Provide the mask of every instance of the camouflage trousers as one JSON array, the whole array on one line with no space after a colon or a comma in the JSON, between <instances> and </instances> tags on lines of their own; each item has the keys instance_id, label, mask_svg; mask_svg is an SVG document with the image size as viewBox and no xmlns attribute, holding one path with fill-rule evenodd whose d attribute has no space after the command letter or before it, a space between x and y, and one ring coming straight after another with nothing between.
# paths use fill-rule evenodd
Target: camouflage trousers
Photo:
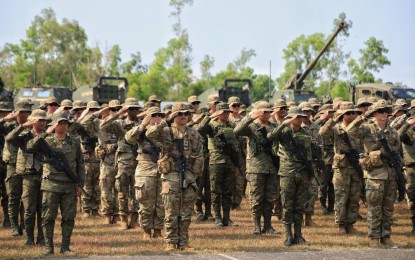
<instances>
[{"instance_id":1,"label":"camouflage trousers","mask_svg":"<svg viewBox=\"0 0 415 260\"><path fill-rule=\"evenodd\" d=\"M209 160L209 156L206 156L204 163L203 169L202 173L196 180L198 186L197 199L196 203L197 211L198 213L203 214L203 202L205 205L205 212L209 210L210 210L211 204L211 190L210 177Z\"/></svg>"},{"instance_id":2,"label":"camouflage trousers","mask_svg":"<svg viewBox=\"0 0 415 260\"><path fill-rule=\"evenodd\" d=\"M212 199L212 203L215 214L215 218L221 216L221 211L229 213L232 205L232 197L234 189L235 181L235 168L233 164L209 164L210 172L211 187L212 193L211 195Z\"/></svg>"},{"instance_id":3,"label":"camouflage trousers","mask_svg":"<svg viewBox=\"0 0 415 260\"><path fill-rule=\"evenodd\" d=\"M368 210L367 219L369 230L367 235L371 238L379 238L390 237L391 233L391 227L393 223L393 218L394 204L396 200L397 186L396 180L387 179L389 180L366 179L365 187L366 189L366 197L368 205Z\"/></svg>"},{"instance_id":4,"label":"camouflage trousers","mask_svg":"<svg viewBox=\"0 0 415 260\"><path fill-rule=\"evenodd\" d=\"M271 174L261 173L263 174L248 174L247 177L250 187L250 198L251 202L252 212L254 218L264 216L272 217L272 210L279 191L278 182L278 177L277 173Z\"/></svg>"},{"instance_id":5,"label":"camouflage trousers","mask_svg":"<svg viewBox=\"0 0 415 260\"><path fill-rule=\"evenodd\" d=\"M162 198L165 210L165 241L170 244L174 244L183 245L189 243L189 227L191 223L191 218L194 211L194 207L197 196L194 186L190 185L180 191L180 186L177 178L173 179L163 179L162 184ZM169 175L177 175L177 173L169 173Z\"/></svg>"},{"instance_id":6,"label":"camouflage trousers","mask_svg":"<svg viewBox=\"0 0 415 260\"><path fill-rule=\"evenodd\" d=\"M42 225L43 231L45 238L45 243L47 248L53 248L53 238L55 223L57 216L58 210L59 208L61 212L62 244L62 248L69 247L70 243L70 240L74 226L76 214L76 206L77 200L75 192L75 189L71 190L59 192L43 191L42 206Z\"/></svg>"},{"instance_id":7,"label":"camouflage trousers","mask_svg":"<svg viewBox=\"0 0 415 260\"><path fill-rule=\"evenodd\" d=\"M4 162L0 161L0 191L1 201L0 201L2 209L3 209L4 219L8 219L9 218L8 214L8 198L5 180L6 178L7 172L7 168Z\"/></svg>"},{"instance_id":8,"label":"camouflage trousers","mask_svg":"<svg viewBox=\"0 0 415 260\"><path fill-rule=\"evenodd\" d=\"M114 160L110 160L109 158L106 158L100 162L100 170L99 183L101 194L101 210L104 215L118 215L118 207L117 192L115 188L115 177L117 173L117 169L115 167Z\"/></svg>"},{"instance_id":9,"label":"camouflage trousers","mask_svg":"<svg viewBox=\"0 0 415 260\"><path fill-rule=\"evenodd\" d=\"M129 214L138 212L138 205L137 201L135 197L135 191L134 187L135 183L135 176L136 160L134 166L129 165L122 162L123 161L118 161L117 169L118 168L116 177L115 186L118 193L119 212L120 216L128 216Z\"/></svg>"},{"instance_id":10,"label":"camouflage trousers","mask_svg":"<svg viewBox=\"0 0 415 260\"><path fill-rule=\"evenodd\" d=\"M415 167L413 166L411 167L406 167L406 171L405 169L406 175L407 183L406 185L408 201L408 204L411 216L412 223L415 224Z\"/></svg>"},{"instance_id":11,"label":"camouflage trousers","mask_svg":"<svg viewBox=\"0 0 415 260\"><path fill-rule=\"evenodd\" d=\"M327 202L329 203L334 200L335 195L334 194L333 176L333 172L332 165L325 165L324 173L322 182L320 188L319 199L322 207L328 207Z\"/></svg>"},{"instance_id":12,"label":"camouflage trousers","mask_svg":"<svg viewBox=\"0 0 415 260\"><path fill-rule=\"evenodd\" d=\"M8 196L9 200L8 201L8 205L9 215L11 223L12 228L14 227L18 228L19 224L19 213L22 218L21 210L23 212L23 206L21 202L22 192L22 175L16 175L16 165L11 164L7 164L7 177L5 182Z\"/></svg>"},{"instance_id":13,"label":"camouflage trousers","mask_svg":"<svg viewBox=\"0 0 415 260\"><path fill-rule=\"evenodd\" d=\"M161 192L162 190L162 184L161 177L159 174L156 176L136 177L136 198L139 203L139 213L141 217L141 226L145 229L162 229L164 226L164 215L165 215Z\"/></svg>"},{"instance_id":14,"label":"camouflage trousers","mask_svg":"<svg viewBox=\"0 0 415 260\"><path fill-rule=\"evenodd\" d=\"M333 176L333 180L335 196L335 223L339 225L344 225L353 224L356 222L359 211L359 205L360 193L361 181L355 169L347 167L343 168L333 168L334 175Z\"/></svg>"},{"instance_id":15,"label":"camouflage trousers","mask_svg":"<svg viewBox=\"0 0 415 260\"><path fill-rule=\"evenodd\" d=\"M100 166L99 162L85 162L85 173L84 192L82 195L82 207L84 211L98 210L99 209L101 193L100 189L99 180L100 170Z\"/></svg>"},{"instance_id":16,"label":"camouflage trousers","mask_svg":"<svg viewBox=\"0 0 415 260\"><path fill-rule=\"evenodd\" d=\"M34 237L34 233L35 225L37 224L38 233L38 237L43 237L42 224L42 219L41 215L42 211L42 202L41 179L41 174L36 175L23 175L23 191L22 198L25 211L24 218L26 233L28 237Z\"/></svg>"},{"instance_id":17,"label":"camouflage trousers","mask_svg":"<svg viewBox=\"0 0 415 260\"><path fill-rule=\"evenodd\" d=\"M233 199L232 206L234 207L238 207L240 206L242 201L245 194L246 180L246 160L243 160L240 165L240 168L241 174L235 176L235 182L233 194Z\"/></svg>"},{"instance_id":18,"label":"camouflage trousers","mask_svg":"<svg viewBox=\"0 0 415 260\"><path fill-rule=\"evenodd\" d=\"M309 179L306 173L298 173L293 176L280 176L280 192L283 210L283 224L289 225L295 223L302 223L305 206L307 201L308 193Z\"/></svg>"},{"instance_id":19,"label":"camouflage trousers","mask_svg":"<svg viewBox=\"0 0 415 260\"><path fill-rule=\"evenodd\" d=\"M312 177L309 183L307 197L306 207L304 210L304 214L311 215L315 214L314 213L314 211L315 203L318 197L318 193L319 187L317 182L314 177Z\"/></svg>"}]
</instances>

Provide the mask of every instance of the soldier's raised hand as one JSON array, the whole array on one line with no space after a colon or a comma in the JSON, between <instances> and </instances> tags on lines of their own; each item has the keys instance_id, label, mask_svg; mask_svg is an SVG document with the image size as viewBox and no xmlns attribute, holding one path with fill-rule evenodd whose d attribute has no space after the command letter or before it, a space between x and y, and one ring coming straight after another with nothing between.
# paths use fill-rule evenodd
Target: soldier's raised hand
<instances>
[{"instance_id":1,"label":"soldier's raised hand","mask_svg":"<svg viewBox=\"0 0 415 260\"><path fill-rule=\"evenodd\" d=\"M415 125L415 117L412 117L408 119L407 122L409 125Z\"/></svg>"},{"instance_id":2,"label":"soldier's raised hand","mask_svg":"<svg viewBox=\"0 0 415 260\"><path fill-rule=\"evenodd\" d=\"M34 119L36 120L30 120L24 123L22 126L26 128L33 126L37 121L38 123L38 119Z\"/></svg>"},{"instance_id":3,"label":"soldier's raised hand","mask_svg":"<svg viewBox=\"0 0 415 260\"><path fill-rule=\"evenodd\" d=\"M297 117L293 117L289 118L283 121L283 124L287 125L291 125L289 124Z\"/></svg>"},{"instance_id":4,"label":"soldier's raised hand","mask_svg":"<svg viewBox=\"0 0 415 260\"><path fill-rule=\"evenodd\" d=\"M5 121L12 121L16 119L18 114L18 112L16 111L11 113L10 113L6 116L4 118Z\"/></svg>"},{"instance_id":5,"label":"soldier's raised hand","mask_svg":"<svg viewBox=\"0 0 415 260\"><path fill-rule=\"evenodd\" d=\"M265 111L260 110L256 110L255 112L254 110L250 116L251 116L251 119L255 119L254 120L258 118L265 113L263 112Z\"/></svg>"},{"instance_id":6,"label":"soldier's raised hand","mask_svg":"<svg viewBox=\"0 0 415 260\"><path fill-rule=\"evenodd\" d=\"M53 133L56 127L56 125L51 125L53 126L49 126L46 131L46 132L50 134Z\"/></svg>"}]
</instances>

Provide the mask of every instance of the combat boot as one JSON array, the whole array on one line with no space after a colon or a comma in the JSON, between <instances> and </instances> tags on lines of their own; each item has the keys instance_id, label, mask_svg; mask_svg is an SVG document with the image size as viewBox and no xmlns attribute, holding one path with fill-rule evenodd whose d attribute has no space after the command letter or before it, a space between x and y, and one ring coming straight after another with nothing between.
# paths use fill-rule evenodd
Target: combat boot
<instances>
[{"instance_id":1,"label":"combat boot","mask_svg":"<svg viewBox=\"0 0 415 260\"><path fill-rule=\"evenodd\" d=\"M82 218L87 219L85 218L90 218L91 216L91 211L87 210L85 210L82 216Z\"/></svg>"},{"instance_id":2,"label":"combat boot","mask_svg":"<svg viewBox=\"0 0 415 260\"><path fill-rule=\"evenodd\" d=\"M146 229L142 230L144 231L143 235L143 239L146 240L151 240L152 236L151 229Z\"/></svg>"},{"instance_id":3,"label":"combat boot","mask_svg":"<svg viewBox=\"0 0 415 260\"><path fill-rule=\"evenodd\" d=\"M128 216L121 216L121 220L119 224L119 230L128 230Z\"/></svg>"},{"instance_id":4,"label":"combat boot","mask_svg":"<svg viewBox=\"0 0 415 260\"><path fill-rule=\"evenodd\" d=\"M4 219L3 222L3 228L10 228L11 226L9 215L7 211L6 212L6 208L3 208Z\"/></svg>"},{"instance_id":5,"label":"combat boot","mask_svg":"<svg viewBox=\"0 0 415 260\"><path fill-rule=\"evenodd\" d=\"M305 214L304 226L313 227L317 226L315 222L312 221L312 215L310 214Z\"/></svg>"},{"instance_id":6,"label":"combat boot","mask_svg":"<svg viewBox=\"0 0 415 260\"><path fill-rule=\"evenodd\" d=\"M254 216L254 225L253 234L256 235L261 235L261 216Z\"/></svg>"},{"instance_id":7,"label":"combat boot","mask_svg":"<svg viewBox=\"0 0 415 260\"><path fill-rule=\"evenodd\" d=\"M284 242L284 246L290 247L291 246L294 244L294 240L292 232L292 225L290 224L285 224L284 227L285 225L285 230L286 238Z\"/></svg>"},{"instance_id":8,"label":"combat boot","mask_svg":"<svg viewBox=\"0 0 415 260\"><path fill-rule=\"evenodd\" d=\"M347 233L346 225L344 225L340 224L339 227L338 232L339 230L339 234L344 235L348 234Z\"/></svg>"},{"instance_id":9,"label":"combat boot","mask_svg":"<svg viewBox=\"0 0 415 260\"><path fill-rule=\"evenodd\" d=\"M152 237L156 239L161 238L162 238L161 229L154 229L153 234L153 236Z\"/></svg>"},{"instance_id":10,"label":"combat boot","mask_svg":"<svg viewBox=\"0 0 415 260\"><path fill-rule=\"evenodd\" d=\"M223 209L223 217L222 222L224 226L229 226L230 220L230 208L226 209Z\"/></svg>"},{"instance_id":11,"label":"combat boot","mask_svg":"<svg viewBox=\"0 0 415 260\"><path fill-rule=\"evenodd\" d=\"M374 248L379 248L380 246L380 242L378 238L370 238L369 247Z\"/></svg>"},{"instance_id":12,"label":"combat boot","mask_svg":"<svg viewBox=\"0 0 415 260\"><path fill-rule=\"evenodd\" d=\"M108 224L112 224L113 222L112 223L113 220L111 215L104 215L105 223Z\"/></svg>"},{"instance_id":13,"label":"combat boot","mask_svg":"<svg viewBox=\"0 0 415 260\"><path fill-rule=\"evenodd\" d=\"M297 244L304 245L308 245L306 241L302 236L302 223L300 222L295 222L294 225L294 243Z\"/></svg>"},{"instance_id":14,"label":"combat boot","mask_svg":"<svg viewBox=\"0 0 415 260\"><path fill-rule=\"evenodd\" d=\"M272 216L271 213L269 214L264 214L264 225L262 230L261 233L266 234L280 234L280 232L278 232L273 228L271 224L271 220Z\"/></svg>"},{"instance_id":15,"label":"combat boot","mask_svg":"<svg viewBox=\"0 0 415 260\"><path fill-rule=\"evenodd\" d=\"M34 237L33 235L28 236L30 235L28 235L25 245L28 246L35 246Z\"/></svg>"},{"instance_id":16,"label":"combat boot","mask_svg":"<svg viewBox=\"0 0 415 260\"><path fill-rule=\"evenodd\" d=\"M39 235L39 233L36 241L36 245L43 246L45 245L45 240L43 234Z\"/></svg>"},{"instance_id":17,"label":"combat boot","mask_svg":"<svg viewBox=\"0 0 415 260\"><path fill-rule=\"evenodd\" d=\"M221 210L216 210L215 208L215 224L219 227L224 227L224 225L222 221L222 217L220 211Z\"/></svg>"},{"instance_id":18,"label":"combat boot","mask_svg":"<svg viewBox=\"0 0 415 260\"><path fill-rule=\"evenodd\" d=\"M327 210L328 214L330 214L334 213L334 204L335 200L334 198L334 194L330 195L329 193L328 199L328 203Z\"/></svg>"},{"instance_id":19,"label":"combat boot","mask_svg":"<svg viewBox=\"0 0 415 260\"><path fill-rule=\"evenodd\" d=\"M354 234L358 233L358 230L355 228L354 228L353 224L349 224L346 226L346 230L348 234Z\"/></svg>"},{"instance_id":20,"label":"combat boot","mask_svg":"<svg viewBox=\"0 0 415 260\"><path fill-rule=\"evenodd\" d=\"M165 247L165 251L173 251L177 249L177 245L175 244L169 244L171 243L167 244L166 249Z\"/></svg>"},{"instance_id":21,"label":"combat boot","mask_svg":"<svg viewBox=\"0 0 415 260\"><path fill-rule=\"evenodd\" d=\"M210 220L210 221L214 220L214 217L212 216L211 209L211 204L209 203L205 203L205 210L204 219L206 220Z\"/></svg>"},{"instance_id":22,"label":"combat boot","mask_svg":"<svg viewBox=\"0 0 415 260\"><path fill-rule=\"evenodd\" d=\"M204 216L202 207L203 203L203 201L199 198L198 197L196 204L197 212L197 216L196 220L199 222L204 220Z\"/></svg>"},{"instance_id":23,"label":"combat boot","mask_svg":"<svg viewBox=\"0 0 415 260\"><path fill-rule=\"evenodd\" d=\"M112 224L115 224L121 220L119 215L113 215L112 218Z\"/></svg>"},{"instance_id":24,"label":"combat boot","mask_svg":"<svg viewBox=\"0 0 415 260\"><path fill-rule=\"evenodd\" d=\"M62 241L60 253L63 254L67 254L72 252L69 247L70 243L70 235L67 234L69 233L64 232L66 233L62 233Z\"/></svg>"},{"instance_id":25,"label":"combat boot","mask_svg":"<svg viewBox=\"0 0 415 260\"><path fill-rule=\"evenodd\" d=\"M46 257L48 255L53 255L54 253L53 237L48 238L50 239L46 238L45 241L45 253Z\"/></svg>"},{"instance_id":26,"label":"combat boot","mask_svg":"<svg viewBox=\"0 0 415 260\"><path fill-rule=\"evenodd\" d=\"M131 215L131 219L129 225L129 227L134 229L138 224L138 213L132 213Z\"/></svg>"},{"instance_id":27,"label":"combat boot","mask_svg":"<svg viewBox=\"0 0 415 260\"><path fill-rule=\"evenodd\" d=\"M199 222L206 220L205 219L205 218L203 214L203 212L197 212L197 216L196 220Z\"/></svg>"},{"instance_id":28,"label":"combat boot","mask_svg":"<svg viewBox=\"0 0 415 260\"><path fill-rule=\"evenodd\" d=\"M191 247L190 248L189 244L183 244L185 245L181 245L179 248L184 251L192 251L195 249Z\"/></svg>"}]
</instances>

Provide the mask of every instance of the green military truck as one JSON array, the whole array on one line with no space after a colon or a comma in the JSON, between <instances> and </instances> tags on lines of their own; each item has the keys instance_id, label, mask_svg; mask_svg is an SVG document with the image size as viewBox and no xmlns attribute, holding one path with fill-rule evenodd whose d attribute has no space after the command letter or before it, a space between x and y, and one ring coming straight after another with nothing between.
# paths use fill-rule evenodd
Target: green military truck
<instances>
[{"instance_id":1,"label":"green military truck","mask_svg":"<svg viewBox=\"0 0 415 260\"><path fill-rule=\"evenodd\" d=\"M111 100L116 99L123 103L124 103L126 98L128 85L128 80L123 77L111 77L101 76L95 86L83 86L76 89L73 93L73 100L79 100L87 102L90 101L96 101L100 104L107 103Z\"/></svg>"},{"instance_id":2,"label":"green military truck","mask_svg":"<svg viewBox=\"0 0 415 260\"><path fill-rule=\"evenodd\" d=\"M41 102L46 100L50 97L56 97L59 103L60 102L65 99L72 99L72 90L66 87L62 86L58 86L44 85L38 84L36 85L22 88L15 90L14 95L14 103L22 99L30 99L33 104L33 108L38 108Z\"/></svg>"},{"instance_id":3,"label":"green military truck","mask_svg":"<svg viewBox=\"0 0 415 260\"><path fill-rule=\"evenodd\" d=\"M391 83L362 83L364 84L359 84L355 86L350 84L349 90L350 100L356 103L359 98L365 98L374 97L378 99L385 99L388 103L393 104L398 99L405 99L408 104L411 100L415 98L415 89L403 86L395 85Z\"/></svg>"},{"instance_id":4,"label":"green military truck","mask_svg":"<svg viewBox=\"0 0 415 260\"><path fill-rule=\"evenodd\" d=\"M220 101L224 102L228 102L229 97L235 96L239 97L242 103L248 107L251 105L250 91L253 85L252 81L249 79L225 79L223 86L219 89L215 88L210 88L205 91L198 96L201 101L204 107L207 103L208 97L211 95L217 95Z\"/></svg>"}]
</instances>

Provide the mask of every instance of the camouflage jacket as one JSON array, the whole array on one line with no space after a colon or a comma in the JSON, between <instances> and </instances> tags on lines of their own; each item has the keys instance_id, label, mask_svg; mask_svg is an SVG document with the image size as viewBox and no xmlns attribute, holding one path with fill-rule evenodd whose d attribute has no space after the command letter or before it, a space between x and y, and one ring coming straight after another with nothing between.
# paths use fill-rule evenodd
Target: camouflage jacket
<instances>
[{"instance_id":1,"label":"camouflage jacket","mask_svg":"<svg viewBox=\"0 0 415 260\"><path fill-rule=\"evenodd\" d=\"M18 147L16 143L12 141L13 142L8 142L7 139L7 134L5 137L5 141L3 149L2 157L4 162L10 164L16 164L17 159ZM7 128L10 132L9 133L18 126L18 123L15 121L11 122L7 122Z\"/></svg>"},{"instance_id":2,"label":"camouflage jacket","mask_svg":"<svg viewBox=\"0 0 415 260\"><path fill-rule=\"evenodd\" d=\"M5 136L13 130L14 127L15 129L16 123L17 122L7 122L2 119L4 118L0 118L0 160L3 161L3 153L5 142Z\"/></svg>"},{"instance_id":3,"label":"camouflage jacket","mask_svg":"<svg viewBox=\"0 0 415 260\"><path fill-rule=\"evenodd\" d=\"M91 138L97 140L100 131L99 130L100 121L98 118L98 114L96 113L92 113L87 115L78 123L82 126L83 126ZM85 162L99 162L99 160L95 155L95 151L91 148L93 148L93 144L86 144L91 141L93 140L87 140L83 137L80 137L81 141L81 147Z\"/></svg>"},{"instance_id":4,"label":"camouflage jacket","mask_svg":"<svg viewBox=\"0 0 415 260\"><path fill-rule=\"evenodd\" d=\"M247 116L234 128L234 132L236 136L244 136L248 137L247 162L247 173L254 174L276 174L277 170L274 164L274 159L272 152L272 142L267 139L267 134L275 128L274 124L270 123L266 126L261 126L256 118L255 121L248 116Z\"/></svg>"},{"instance_id":5,"label":"camouflage jacket","mask_svg":"<svg viewBox=\"0 0 415 260\"><path fill-rule=\"evenodd\" d=\"M267 136L269 140L278 142L279 144L278 154L280 158L280 166L278 174L281 176L295 176L304 177L304 175L309 176L305 172L305 168L306 166L302 159L296 155L295 149L300 149L306 157L307 160L311 162L312 157L311 150L311 136L301 127L299 131L295 132L289 127L284 124L281 124L276 128L271 131ZM295 141L300 147L294 147L291 139L295 140Z\"/></svg>"},{"instance_id":6,"label":"camouflage jacket","mask_svg":"<svg viewBox=\"0 0 415 260\"><path fill-rule=\"evenodd\" d=\"M410 125L406 122L405 122L398 131L398 134L402 143L403 156L404 164L408 167L414 167L415 165L415 127Z\"/></svg>"}]
</instances>

